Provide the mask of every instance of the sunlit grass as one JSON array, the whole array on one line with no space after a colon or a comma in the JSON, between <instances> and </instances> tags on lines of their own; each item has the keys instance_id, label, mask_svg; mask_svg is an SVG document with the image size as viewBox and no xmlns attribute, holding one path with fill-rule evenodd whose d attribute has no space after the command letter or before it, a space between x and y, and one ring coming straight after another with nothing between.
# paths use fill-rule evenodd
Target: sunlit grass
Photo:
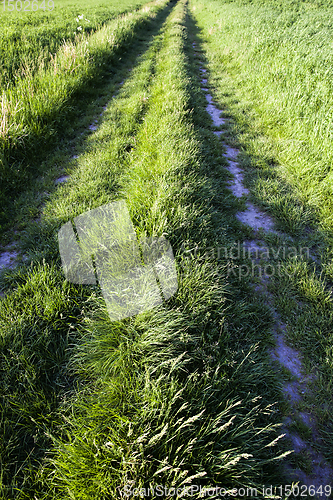
<instances>
[{"instance_id":1,"label":"sunlit grass","mask_svg":"<svg viewBox=\"0 0 333 500\"><path fill-rule=\"evenodd\" d=\"M23 191L34 176L32 164L37 154L40 159L44 159L50 147L54 146L55 141L64 135L63 127L67 127L77 111L76 100L82 96L89 97L89 90L93 86L92 82L103 78L112 68L119 59L121 51L126 50L140 30L144 30L155 18L156 12L164 5L163 1L157 1L144 9L118 16L94 32L75 35L74 39L62 40L54 54L50 54L49 62L41 58L37 70L30 60L23 64L23 74L16 82L15 86L3 89L0 98L0 106L2 113L0 124L0 214L8 219L8 204L18 191Z\"/></svg>"},{"instance_id":2,"label":"sunlit grass","mask_svg":"<svg viewBox=\"0 0 333 500\"><path fill-rule=\"evenodd\" d=\"M287 337L304 355L304 364L308 372L317 373L317 380L309 397L310 404L317 416L324 441L325 455L332 461L332 440L330 436L333 419L333 408L331 403L332 377L332 337L331 333L332 315L332 173L332 76L332 6L330 2L273 1L229 2L190 0L191 11L201 30L200 34L208 63L209 81L214 95L231 121L226 128L226 141L241 148L240 162L245 171L245 183L250 188L252 200L272 214L278 229L285 233L285 241L292 237L295 244L309 249L309 258L294 257L285 260L282 267L288 274L273 277L269 288L274 297L277 310L286 324Z\"/></svg>"},{"instance_id":3,"label":"sunlit grass","mask_svg":"<svg viewBox=\"0 0 333 500\"><path fill-rule=\"evenodd\" d=\"M22 77L26 77L26 72L34 74L40 66L47 66L64 41L69 42L74 42L77 35L81 33L89 34L108 22L119 14L128 12L140 7L145 1L124 0L120 1L114 0L110 3L101 2L97 5L89 0L80 3L80 6L71 4L67 1L61 0L54 2L54 9L50 11L46 0L45 5L45 10L39 9L32 13L30 5L24 5L31 12L17 11L14 2L14 10L10 11L1 4L0 13L1 40L0 45L0 65L1 69L0 88L4 89L9 85L14 86Z\"/></svg>"},{"instance_id":4,"label":"sunlit grass","mask_svg":"<svg viewBox=\"0 0 333 500\"><path fill-rule=\"evenodd\" d=\"M13 437L6 447L2 493L18 497L103 499L120 497L118 488L135 481L136 487L161 484L177 486L196 484L211 486L219 483L231 487L281 483L275 463L284 450L279 443L279 412L274 403L279 397L274 374L267 361L263 341L268 335L271 320L268 308L251 295L249 287L226 276L226 260L206 259L206 249L216 245L227 245L238 237L240 229L234 218L238 205L225 187L224 159L210 125L191 48L190 24L186 14L185 1L170 6L166 23L161 16L152 42L117 95L110 103L98 129L86 142L80 157L71 169L71 179L50 196L39 224L28 225L25 237L25 251L33 262L5 276L1 281L8 295L0 304L1 331L7 342L2 351L2 363L8 363L7 387L22 382L25 399L19 391L3 412L6 432ZM135 317L116 322L110 321L99 287L72 285L63 278L57 246L57 232L63 223L79 213L119 199L126 199L137 235L164 236L171 242L175 255L179 284L178 292L166 302ZM184 249L199 245L197 257L184 256ZM34 352L39 342L39 358ZM14 334L17 339L9 351Z\"/></svg>"}]
</instances>

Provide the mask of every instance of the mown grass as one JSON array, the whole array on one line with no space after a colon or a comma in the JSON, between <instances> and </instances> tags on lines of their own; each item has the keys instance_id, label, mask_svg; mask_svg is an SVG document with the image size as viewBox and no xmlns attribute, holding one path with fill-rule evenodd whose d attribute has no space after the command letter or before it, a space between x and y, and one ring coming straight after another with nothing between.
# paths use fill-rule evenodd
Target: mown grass
<instances>
[{"instance_id":1,"label":"mown grass","mask_svg":"<svg viewBox=\"0 0 333 500\"><path fill-rule=\"evenodd\" d=\"M332 436L333 409L331 403L332 357L332 241L332 190L331 173L332 157L331 138L332 80L331 76L332 10L331 4L314 2L226 2L190 0L191 10L200 28L210 76L209 81L217 100L230 120L225 136L228 143L238 145L241 149L240 161L246 173L246 185L250 188L252 200L274 215L277 227L288 236L263 238L268 246L290 245L290 236L295 247L308 248L310 258L298 255L285 260L283 268L288 274L272 276L269 288L275 298L275 305L287 326L287 337L304 355L304 361L307 371L317 373L317 380L306 398L306 405L316 412L323 439L322 450L332 463Z\"/></svg>"},{"instance_id":2,"label":"mown grass","mask_svg":"<svg viewBox=\"0 0 333 500\"><path fill-rule=\"evenodd\" d=\"M211 130L192 52L185 1L180 1L116 98L110 103L100 128L88 141L69 182L57 190L45 208L39 229L28 232L26 245L31 247L32 264L6 275L7 296L0 304L2 355L4 386L18 388L12 399L3 398L3 431L14 436L4 449L3 494L24 498L119 498L119 489L131 484L137 487L199 485L206 487L221 484L226 487L257 486L282 482L274 463L283 450L279 445L279 412L274 403L278 398L274 372L269 366L262 340L269 337L270 316L268 308L252 296L249 288L239 287L238 280L226 275L227 260L207 259L206 251L213 246L231 244L240 233L240 226L233 217L239 206L226 188L225 162L217 140ZM111 322L98 287L71 285L63 279L57 247L57 230L76 214L118 199L125 199L138 235L156 236L165 235L173 245L180 287L175 296L154 309L120 322ZM199 246L196 258L185 251Z\"/></svg>"}]
</instances>

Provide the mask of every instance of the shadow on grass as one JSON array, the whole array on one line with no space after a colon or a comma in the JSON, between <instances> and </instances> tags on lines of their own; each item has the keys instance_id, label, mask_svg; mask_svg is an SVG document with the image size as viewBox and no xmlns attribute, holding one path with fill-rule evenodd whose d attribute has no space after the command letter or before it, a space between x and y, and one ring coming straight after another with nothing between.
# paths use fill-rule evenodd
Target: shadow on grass
<instances>
[{"instance_id":1,"label":"shadow on grass","mask_svg":"<svg viewBox=\"0 0 333 500\"><path fill-rule=\"evenodd\" d=\"M332 231L325 229L321 226L319 214L314 207L309 205L297 195L295 188L279 175L277 162L272 151L267 147L257 148L258 154L249 153L251 140L259 142L266 139L257 135L251 122L251 106L237 99L233 93L231 83L224 90L217 79L222 75L217 72L211 76L211 86L217 100L223 103L223 114L233 122L226 129L225 139L229 144L241 148L240 163L245 173L245 184L252 190L251 197L253 202L267 210L274 216L277 229L285 233L277 245L291 237L295 247L308 248L315 260L309 259L303 261L290 259L292 278L275 277L271 280L270 289L274 294L276 307L288 324L288 335L302 352L306 354L311 369L317 369L320 365L320 382L316 388L317 394L313 405L318 413L321 424L321 434L325 443L325 457L332 462L332 407L327 402L331 400L332 365L331 361L332 343L331 325L333 312L332 301L333 267L331 262L333 237ZM189 18L188 22L198 48L204 35L195 24L194 20ZM255 234L251 231L247 236L253 238ZM269 236L265 236L268 245L270 241Z\"/></svg>"}]
</instances>

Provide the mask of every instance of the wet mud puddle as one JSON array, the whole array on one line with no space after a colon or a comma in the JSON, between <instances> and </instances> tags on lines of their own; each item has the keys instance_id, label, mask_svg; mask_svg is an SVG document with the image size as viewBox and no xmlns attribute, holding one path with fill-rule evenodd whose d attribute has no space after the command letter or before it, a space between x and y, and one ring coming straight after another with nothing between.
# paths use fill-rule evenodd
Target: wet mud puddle
<instances>
[{"instance_id":1,"label":"wet mud puddle","mask_svg":"<svg viewBox=\"0 0 333 500\"><path fill-rule=\"evenodd\" d=\"M6 270L10 270L15 268L18 264L18 259L19 253L15 250L16 246L16 242L9 245L0 250L0 273ZM55 185L60 185L65 183L69 181L70 177L69 175L65 174L61 175L54 181ZM92 132L96 131L98 128L98 121L99 120L95 119L92 124L88 126L88 130ZM108 103L103 106L103 110L100 114L102 117L108 107L109 103ZM124 85L125 80L122 80L118 85L119 89ZM80 157L77 155L73 155L71 158L74 160L78 159ZM4 297L4 293L0 291L0 298ZM111 95L113 100L117 94ZM40 218L37 219L40 220Z\"/></svg>"},{"instance_id":2,"label":"wet mud puddle","mask_svg":"<svg viewBox=\"0 0 333 500\"><path fill-rule=\"evenodd\" d=\"M300 420L310 429L313 443L320 444L320 439L317 429L316 419L309 408L307 411L300 411L299 406L302 402L306 393L310 390L309 385L315 376L306 376L303 366L302 357L298 351L288 346L286 342L286 327L281 320L277 311L273 305L273 297L267 290L267 278L263 278L262 283L256 287L255 291L265 295L275 320L273 331L273 336L276 342L275 348L270 351L271 358L281 370L282 367L290 372L292 382L285 383L282 390L291 408L291 415L285 418L282 431L292 444L291 447L295 453L306 453L311 459L312 469L311 473L306 473L302 470L293 468L286 460L285 467L286 474L295 483L308 486L313 485L316 491L322 486L324 492L324 485L330 485L333 481L333 470L321 454L299 436L297 432L289 428L295 417ZM243 223L248 225L256 232L260 229L268 233L277 233L273 219L247 200L245 211L236 213L236 217ZM229 188L236 197L240 198L249 195L249 191L243 184L243 172L237 163L238 149L223 144L226 151L224 155L228 162L227 170L233 175L233 179L229 183ZM201 89L205 94L207 102L206 110L211 117L213 125L217 127L225 124L226 120L220 117L221 112L215 104L208 88L207 70L201 66L200 70L201 78ZM249 252L255 252L257 256L260 248L259 239L245 242L244 246L248 248ZM215 134L219 137L223 136L224 131L216 131ZM199 56L194 42L192 45L195 55ZM316 497L315 495L311 498L328 498L324 495Z\"/></svg>"}]
</instances>

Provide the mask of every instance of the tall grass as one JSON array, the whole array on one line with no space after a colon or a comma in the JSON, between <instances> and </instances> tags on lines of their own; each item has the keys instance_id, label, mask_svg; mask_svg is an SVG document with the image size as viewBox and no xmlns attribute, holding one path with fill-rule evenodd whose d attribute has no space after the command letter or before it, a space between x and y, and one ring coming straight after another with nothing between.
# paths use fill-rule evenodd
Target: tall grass
<instances>
[{"instance_id":1,"label":"tall grass","mask_svg":"<svg viewBox=\"0 0 333 500\"><path fill-rule=\"evenodd\" d=\"M120 14L137 9L146 2L142 1L125 0L121 2L113 0L111 4L104 4L94 5L89 1L79 6L67 5L63 2L57 2L52 12L46 6L46 12L39 10L33 13L28 13L13 11L4 11L2 6L0 10L0 25L1 29L0 50L0 89L15 85L19 79L25 76L25 68L29 69L30 73L35 73L43 62L46 66L51 58L58 50L64 41L74 42L76 37L81 32L88 34L94 31Z\"/></svg>"},{"instance_id":2,"label":"tall grass","mask_svg":"<svg viewBox=\"0 0 333 500\"><path fill-rule=\"evenodd\" d=\"M15 439L5 449L4 494L14 494L14 487L21 491L16 497L104 499L121 497L119 489L131 485L139 487L200 485L206 487L221 484L231 488L244 485L261 487L263 483L281 482L274 464L283 451L279 445L279 414L273 403L278 394L271 370L260 342L268 333L270 318L268 309L226 276L226 261L217 262L204 256L208 246L229 244L240 230L232 217L238 208L225 187L223 169L225 163L205 110L205 98L201 94L188 31L185 0L175 6L163 27L117 97L110 103L102 126L89 141L87 152L81 157L70 181L53 196L45 210L38 232L30 233L33 261L31 270L25 267L7 275L8 295L0 304L1 329L3 337L2 361L7 364L8 387L22 380L10 407L5 407L3 420ZM154 309L119 322L111 322L98 288L69 285L63 278L57 248L57 231L63 222L86 210L119 199L126 199L138 235L165 236L173 243L180 288L175 296ZM51 408L42 407L36 379L48 382L43 387ZM24 333L24 343L17 341L9 353L13 317L18 340ZM35 341L41 344L40 362L33 373ZM195 258L185 258L184 251L200 244L201 249ZM56 338L54 349L44 350L49 338ZM18 450L19 439L25 442L25 449ZM17 369L15 362L20 354L22 362ZM49 365L54 371L49 379L47 373ZM31 358L31 371L26 360Z\"/></svg>"},{"instance_id":3,"label":"tall grass","mask_svg":"<svg viewBox=\"0 0 333 500\"><path fill-rule=\"evenodd\" d=\"M251 191L252 199L269 211L274 217L278 228L293 238L294 243L308 248L314 259L289 258L284 264L289 276L274 276L271 281L270 290L274 297L275 305L286 325L286 337L294 347L302 351L307 371L317 376L317 381L305 396L305 401L298 411L312 411L316 414L323 440L320 448L332 462L332 437L333 407L331 403L332 358L331 354L333 341L331 331L333 306L332 301L332 146L332 59L331 48L333 33L331 2L270 1L228 2L191 0L191 11L200 29L209 69L209 81L215 97L223 108L225 116L231 119L225 138L230 142L238 145L241 149L240 161L246 173L246 182ZM267 244L281 244L285 237L266 237Z\"/></svg>"},{"instance_id":4,"label":"tall grass","mask_svg":"<svg viewBox=\"0 0 333 500\"><path fill-rule=\"evenodd\" d=\"M95 157L99 170L92 164L88 153L84 158L76 175L71 182L70 195L66 195L64 204L55 196L53 207L49 207L47 220L33 232L27 235L27 251L30 256L32 267L22 267L4 277L7 289L13 287L15 292L0 303L1 345L1 366L5 369L1 373L1 455L2 471L0 491L4 498L25 498L34 486L34 472L50 443L48 435L53 426L60 425L55 411L60 402L73 387L73 379L66 368L73 343L76 339L75 326L85 314L86 301L95 290L80 287L76 290L64 283L62 273L53 262L58 253L56 231L60 224L72 216L71 207L77 208L77 214L89 207L94 199L97 206L108 201L112 193L118 188L119 176L123 169L123 162L128 147L145 112L145 94L149 88L151 77L154 70L155 45L134 72L132 80L126 84L111 109L107 111L108 122L99 133L98 142L95 147L101 154ZM143 48L150 37L150 32L144 39ZM110 136L118 139L110 142ZM158 24L152 34L159 29ZM89 172L88 164L93 168Z\"/></svg>"},{"instance_id":5,"label":"tall grass","mask_svg":"<svg viewBox=\"0 0 333 500\"><path fill-rule=\"evenodd\" d=\"M278 434L271 419L275 411L268 403L260 405L260 395L253 393L253 382L262 373L269 374L255 347L247 344L245 358L236 371L229 371L232 364L243 357L244 353L233 352L224 324L228 286L223 270L200 258L179 268L180 283L177 297L161 307L119 324L111 323L102 304L97 299L95 310L82 331L82 339L74 356L72 368L83 384L76 400L63 407L66 430L62 436L54 436L55 454L43 475L62 496L70 495L74 498L118 498L120 489L130 485L149 488L160 484L177 487L199 484L209 487L219 482L231 487L237 485L257 485L266 465L277 456L269 451ZM215 240L214 206L205 204L205 189L222 187L219 180L212 187L207 177L211 167L199 152L201 143L191 121L187 64L183 53L186 38L184 4L180 1L166 25L156 68L154 84L148 99L149 108L136 138L136 146L128 160L128 168L120 190L126 198L138 233L150 235L166 234L177 250L184 241L190 245ZM255 358L258 364L253 372L250 367ZM177 251L178 263L183 258ZM245 317L253 306L249 305ZM77 474L68 476L74 469Z\"/></svg>"},{"instance_id":6,"label":"tall grass","mask_svg":"<svg viewBox=\"0 0 333 500\"><path fill-rule=\"evenodd\" d=\"M163 2L158 1L143 10L120 16L104 26L95 33L76 36L74 41L65 41L54 56L50 56L50 63L45 65L43 60L38 71L28 65L24 67L25 77L17 81L15 87L3 90L0 99L3 112L1 124L0 149L0 177L1 185L0 198L5 204L7 192L23 188L31 175L29 168L29 159L38 153L42 157L45 151L73 111L75 98L88 87L93 78L98 78L112 63L121 50L125 49L139 30L145 27L155 16L157 11L163 6Z\"/></svg>"},{"instance_id":7,"label":"tall grass","mask_svg":"<svg viewBox=\"0 0 333 500\"><path fill-rule=\"evenodd\" d=\"M301 203L312 209L312 217L308 210L303 210L303 226L318 216L322 227L332 230L332 120L332 53L330 49L332 42L332 8L326 4L319 6L314 2L280 2L226 3L213 0L194 4L203 17L196 16L200 24L206 24L206 36L210 46L209 59L214 66L219 66L225 83L234 89L234 95L249 106L252 117L254 134L262 134L263 145L249 137L247 146L249 153L256 157L266 150L266 162L274 165L280 177L291 184ZM258 179L257 194L263 203L268 203L269 183L266 189ZM223 91L219 91L224 101Z\"/></svg>"}]
</instances>

